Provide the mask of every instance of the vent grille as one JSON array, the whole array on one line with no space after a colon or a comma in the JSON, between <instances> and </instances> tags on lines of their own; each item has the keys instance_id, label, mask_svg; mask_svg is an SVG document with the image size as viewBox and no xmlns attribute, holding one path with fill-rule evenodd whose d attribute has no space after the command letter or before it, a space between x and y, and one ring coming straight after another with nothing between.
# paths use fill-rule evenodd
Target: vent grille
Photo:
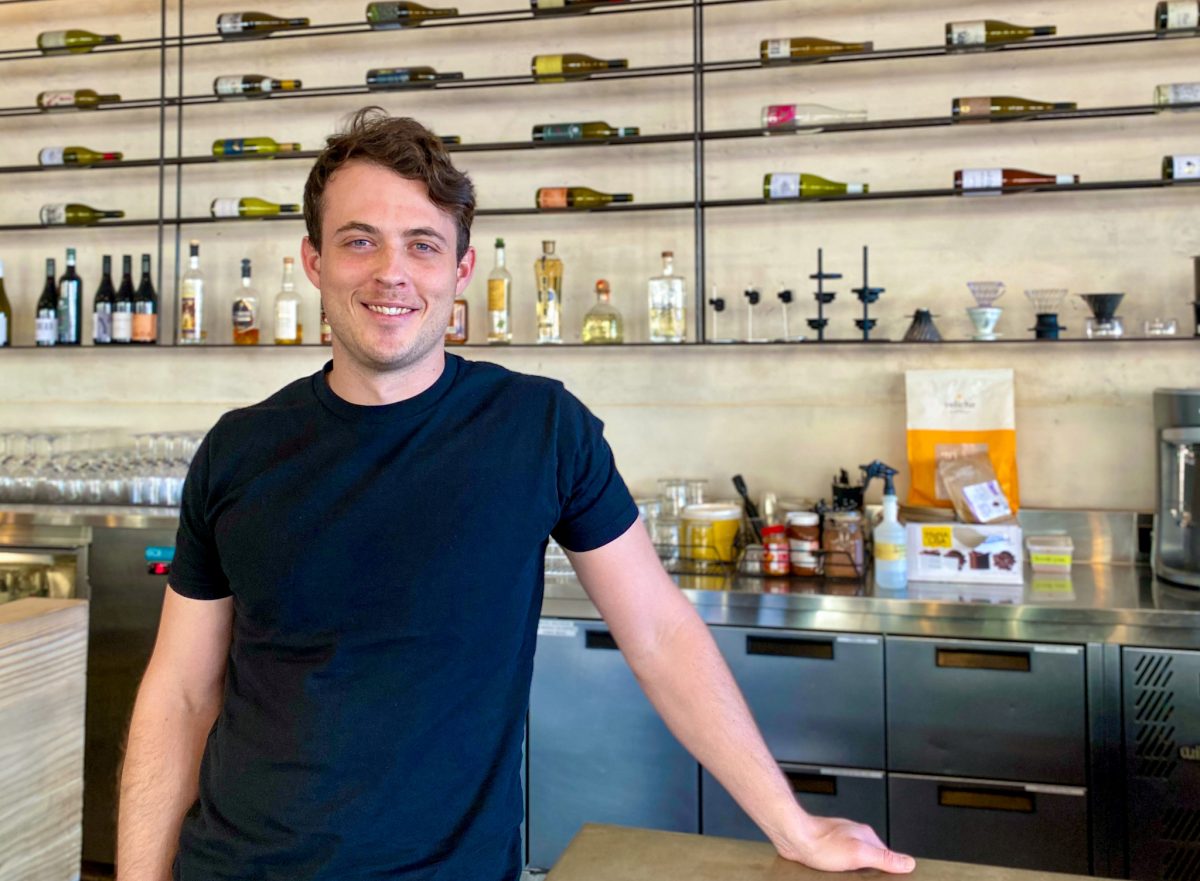
<instances>
[{"instance_id":1,"label":"vent grille","mask_svg":"<svg viewBox=\"0 0 1200 881\"><path fill-rule=\"evenodd\" d=\"M1200 848L1171 847L1168 851L1164 860L1161 877L1162 881L1194 881L1200 877Z\"/></svg>"},{"instance_id":2,"label":"vent grille","mask_svg":"<svg viewBox=\"0 0 1200 881\"><path fill-rule=\"evenodd\" d=\"M1162 836L1163 840L1186 844L1200 844L1200 810L1179 808L1170 808L1163 813L1163 829Z\"/></svg>"},{"instance_id":3,"label":"vent grille","mask_svg":"<svg viewBox=\"0 0 1200 881\"><path fill-rule=\"evenodd\" d=\"M1169 687L1173 678L1173 660L1170 656L1146 654L1137 660L1134 669L1134 697L1135 775L1144 778L1168 779L1178 766L1175 727L1171 722L1175 711L1173 690ZM1190 878L1200 877L1199 872Z\"/></svg>"}]
</instances>

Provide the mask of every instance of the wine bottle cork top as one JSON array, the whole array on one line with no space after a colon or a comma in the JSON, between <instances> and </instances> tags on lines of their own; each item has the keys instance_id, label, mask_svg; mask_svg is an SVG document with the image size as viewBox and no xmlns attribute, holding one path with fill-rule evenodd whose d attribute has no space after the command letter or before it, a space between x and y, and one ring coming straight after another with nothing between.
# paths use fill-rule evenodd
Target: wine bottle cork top
<instances>
[{"instance_id":1,"label":"wine bottle cork top","mask_svg":"<svg viewBox=\"0 0 1200 881\"><path fill-rule=\"evenodd\" d=\"M663 258L672 257L673 259L673 251L663 251L661 255Z\"/></svg>"},{"instance_id":2,"label":"wine bottle cork top","mask_svg":"<svg viewBox=\"0 0 1200 881\"><path fill-rule=\"evenodd\" d=\"M290 266L294 264L294 257L286 257L282 259L285 266Z\"/></svg>"}]
</instances>

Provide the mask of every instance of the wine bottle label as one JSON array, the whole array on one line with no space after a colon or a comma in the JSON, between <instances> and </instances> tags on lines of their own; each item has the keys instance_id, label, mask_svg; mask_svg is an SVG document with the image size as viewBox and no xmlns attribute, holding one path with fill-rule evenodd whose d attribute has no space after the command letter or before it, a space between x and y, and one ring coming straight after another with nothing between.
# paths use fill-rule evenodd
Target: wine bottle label
<instances>
[{"instance_id":1,"label":"wine bottle label","mask_svg":"<svg viewBox=\"0 0 1200 881\"><path fill-rule=\"evenodd\" d=\"M581 124L560 124L556 125L544 125L542 132L542 139L546 141L558 141L579 140L583 139L583 130Z\"/></svg>"},{"instance_id":2,"label":"wine bottle label","mask_svg":"<svg viewBox=\"0 0 1200 881\"><path fill-rule=\"evenodd\" d=\"M768 60L776 60L789 59L791 56L791 38L787 39L772 39L767 41L767 56Z\"/></svg>"},{"instance_id":3,"label":"wine bottle label","mask_svg":"<svg viewBox=\"0 0 1200 881\"><path fill-rule=\"evenodd\" d=\"M9 345L7 316L6 313L0 312L0 346L5 346Z\"/></svg>"},{"instance_id":4,"label":"wine bottle label","mask_svg":"<svg viewBox=\"0 0 1200 881\"><path fill-rule=\"evenodd\" d=\"M568 208L568 188L562 187L554 187L552 188L543 188L539 189L537 195L538 207L545 209Z\"/></svg>"},{"instance_id":5,"label":"wine bottle label","mask_svg":"<svg viewBox=\"0 0 1200 881\"><path fill-rule=\"evenodd\" d=\"M67 223L67 208L66 204L50 204L42 206L40 213L40 221L42 225L59 225Z\"/></svg>"},{"instance_id":6,"label":"wine bottle label","mask_svg":"<svg viewBox=\"0 0 1200 881\"><path fill-rule=\"evenodd\" d=\"M65 148L61 147L45 147L39 153L39 164L45 166L63 165Z\"/></svg>"},{"instance_id":7,"label":"wine bottle label","mask_svg":"<svg viewBox=\"0 0 1200 881\"><path fill-rule=\"evenodd\" d=\"M962 190L979 190L1000 189L1003 185L1003 169L963 169L961 173Z\"/></svg>"},{"instance_id":8,"label":"wine bottle label","mask_svg":"<svg viewBox=\"0 0 1200 881\"><path fill-rule=\"evenodd\" d=\"M225 139L218 142L220 154L226 156L237 156L242 155L247 152L246 145L246 139L239 138L233 139Z\"/></svg>"},{"instance_id":9,"label":"wine bottle label","mask_svg":"<svg viewBox=\"0 0 1200 881\"><path fill-rule=\"evenodd\" d=\"M240 76L221 76L216 78L214 85L214 89L216 94L224 96L239 96L244 93L243 86L243 78ZM264 90L266 87L266 83L264 83Z\"/></svg>"},{"instance_id":10,"label":"wine bottle label","mask_svg":"<svg viewBox=\"0 0 1200 881\"><path fill-rule=\"evenodd\" d=\"M42 108L75 107L75 91L59 91L49 91L41 93L39 103Z\"/></svg>"},{"instance_id":11,"label":"wine bottle label","mask_svg":"<svg viewBox=\"0 0 1200 881\"><path fill-rule=\"evenodd\" d=\"M39 47L44 50L50 50L67 48L67 32L60 30L45 32L39 36L38 41ZM1181 27L1184 25L1176 25Z\"/></svg>"},{"instance_id":12,"label":"wine bottle label","mask_svg":"<svg viewBox=\"0 0 1200 881\"><path fill-rule=\"evenodd\" d=\"M223 218L236 217L240 217L239 206L239 199L235 198L220 198L213 200L211 206L211 213L213 217Z\"/></svg>"},{"instance_id":13,"label":"wine bottle label","mask_svg":"<svg viewBox=\"0 0 1200 881\"><path fill-rule=\"evenodd\" d=\"M57 341L58 324L56 315L44 316L39 314L35 320L35 342L40 345L55 345Z\"/></svg>"},{"instance_id":14,"label":"wine bottle label","mask_svg":"<svg viewBox=\"0 0 1200 881\"><path fill-rule=\"evenodd\" d=\"M795 105L771 105L766 108L764 116L767 128L788 125L794 122L796 117L796 109Z\"/></svg>"},{"instance_id":15,"label":"wine bottle label","mask_svg":"<svg viewBox=\"0 0 1200 881\"><path fill-rule=\"evenodd\" d=\"M1167 92L1167 104L1178 104L1195 103L1200 102L1200 83L1181 83L1169 85Z\"/></svg>"},{"instance_id":16,"label":"wine bottle label","mask_svg":"<svg viewBox=\"0 0 1200 881\"><path fill-rule=\"evenodd\" d=\"M563 8L567 5L566 0L537 0L537 9L541 11L555 9L559 9Z\"/></svg>"},{"instance_id":17,"label":"wine bottle label","mask_svg":"<svg viewBox=\"0 0 1200 881\"><path fill-rule=\"evenodd\" d=\"M507 311L508 289L508 282L504 279L489 279L487 283L487 293L488 311L494 313Z\"/></svg>"},{"instance_id":18,"label":"wine bottle label","mask_svg":"<svg viewBox=\"0 0 1200 881\"><path fill-rule=\"evenodd\" d=\"M773 199L790 198L799 198L801 185L799 173L774 173L769 176L769 198Z\"/></svg>"},{"instance_id":19,"label":"wine bottle label","mask_svg":"<svg viewBox=\"0 0 1200 881\"><path fill-rule=\"evenodd\" d=\"M179 336L181 341L190 342L200 342L202 339L200 315L200 304L202 300L203 281L198 279L190 279L185 282L185 287L180 297Z\"/></svg>"},{"instance_id":20,"label":"wine bottle label","mask_svg":"<svg viewBox=\"0 0 1200 881\"><path fill-rule=\"evenodd\" d=\"M298 334L298 310L296 301L286 301L275 304L275 339L287 341L295 340Z\"/></svg>"},{"instance_id":21,"label":"wine bottle label","mask_svg":"<svg viewBox=\"0 0 1200 881\"><path fill-rule=\"evenodd\" d=\"M111 337L113 342L122 343L127 343L131 341L132 337L132 313L125 311L119 311L113 313L112 320Z\"/></svg>"},{"instance_id":22,"label":"wine bottle label","mask_svg":"<svg viewBox=\"0 0 1200 881\"><path fill-rule=\"evenodd\" d=\"M456 300L453 305L449 322L445 332L446 339L457 342L466 342L468 338L467 315L466 303Z\"/></svg>"},{"instance_id":23,"label":"wine bottle label","mask_svg":"<svg viewBox=\"0 0 1200 881\"><path fill-rule=\"evenodd\" d=\"M1171 0L1167 4L1167 29L1192 28L1200 27L1200 5L1194 0Z\"/></svg>"},{"instance_id":24,"label":"wine bottle label","mask_svg":"<svg viewBox=\"0 0 1200 881\"><path fill-rule=\"evenodd\" d=\"M387 85L408 84L412 79L411 71L405 67L398 69L374 69L369 71L367 80L368 84L378 86Z\"/></svg>"},{"instance_id":25,"label":"wine bottle label","mask_svg":"<svg viewBox=\"0 0 1200 881\"><path fill-rule=\"evenodd\" d=\"M1200 178L1200 155L1178 155L1172 157L1172 177L1177 180L1188 179L1195 179Z\"/></svg>"},{"instance_id":26,"label":"wine bottle label","mask_svg":"<svg viewBox=\"0 0 1200 881\"><path fill-rule=\"evenodd\" d=\"M950 23L949 44L957 46L985 45L987 38L986 22L982 20Z\"/></svg>"},{"instance_id":27,"label":"wine bottle label","mask_svg":"<svg viewBox=\"0 0 1200 881\"><path fill-rule=\"evenodd\" d=\"M132 316L132 338L133 342L151 343L157 341L157 314L137 310ZM141 309L148 308L150 304L135 304L135 309Z\"/></svg>"},{"instance_id":28,"label":"wine bottle label","mask_svg":"<svg viewBox=\"0 0 1200 881\"><path fill-rule=\"evenodd\" d=\"M226 13L218 15L217 24L218 32L224 34L240 34L244 29L243 20L244 14L239 12L237 13Z\"/></svg>"},{"instance_id":29,"label":"wine bottle label","mask_svg":"<svg viewBox=\"0 0 1200 881\"><path fill-rule=\"evenodd\" d=\"M97 311L93 313L93 340L97 343L111 343L113 338L112 327L112 321L113 317L111 313L107 311Z\"/></svg>"},{"instance_id":30,"label":"wine bottle label","mask_svg":"<svg viewBox=\"0 0 1200 881\"><path fill-rule=\"evenodd\" d=\"M535 57L535 72L538 76L559 75L563 74L563 59L562 55L540 55Z\"/></svg>"}]
</instances>

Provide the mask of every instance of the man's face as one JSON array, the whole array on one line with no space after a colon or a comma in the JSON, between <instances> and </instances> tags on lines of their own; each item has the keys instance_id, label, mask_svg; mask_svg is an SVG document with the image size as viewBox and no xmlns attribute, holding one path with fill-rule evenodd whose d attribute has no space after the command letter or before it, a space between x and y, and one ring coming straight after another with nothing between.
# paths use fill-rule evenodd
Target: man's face
<instances>
[{"instance_id":1,"label":"man's face","mask_svg":"<svg viewBox=\"0 0 1200 881\"><path fill-rule=\"evenodd\" d=\"M398 371L440 355L454 299L468 285L474 266L474 251L470 248L461 261L456 258L456 225L450 217L430 201L426 185L370 162L351 161L333 173L324 192L321 252L316 251L307 237L303 243L303 262L307 276L320 291L333 338L334 358L345 357L376 374Z\"/></svg>"}]
</instances>

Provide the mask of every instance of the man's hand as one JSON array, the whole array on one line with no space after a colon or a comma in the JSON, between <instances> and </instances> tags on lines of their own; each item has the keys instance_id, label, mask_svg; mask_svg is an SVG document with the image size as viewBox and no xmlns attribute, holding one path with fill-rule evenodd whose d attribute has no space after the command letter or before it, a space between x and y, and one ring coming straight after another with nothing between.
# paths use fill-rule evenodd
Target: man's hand
<instances>
[{"instance_id":1,"label":"man's hand","mask_svg":"<svg viewBox=\"0 0 1200 881\"><path fill-rule=\"evenodd\" d=\"M901 874L913 872L916 861L910 856L889 850L870 827L844 819L808 816L804 840L798 844L775 844L777 851L786 859L802 863L815 869L832 872L850 871L861 868L874 868L888 873Z\"/></svg>"}]
</instances>

